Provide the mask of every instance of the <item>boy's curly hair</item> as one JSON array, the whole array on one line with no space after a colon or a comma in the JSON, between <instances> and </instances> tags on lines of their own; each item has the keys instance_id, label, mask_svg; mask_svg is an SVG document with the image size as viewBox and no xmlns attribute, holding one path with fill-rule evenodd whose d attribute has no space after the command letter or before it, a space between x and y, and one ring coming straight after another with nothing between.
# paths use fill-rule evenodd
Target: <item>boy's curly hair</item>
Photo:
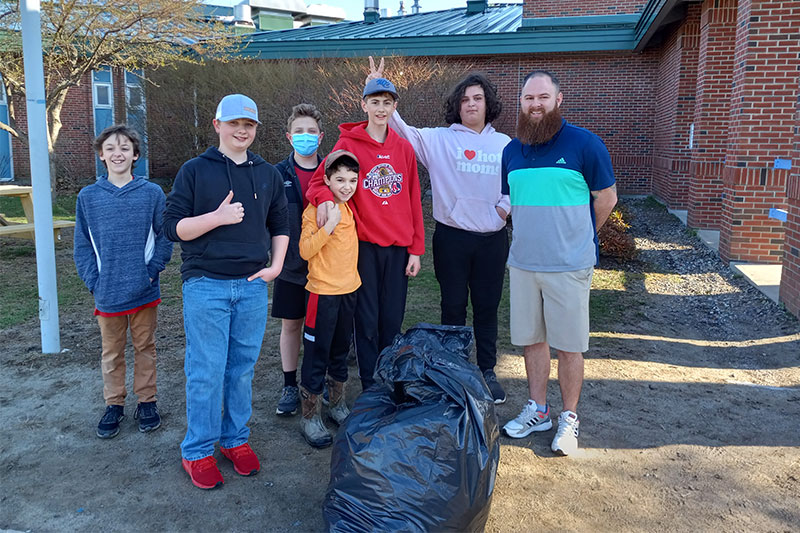
<instances>
[{"instance_id":1,"label":"boy's curly hair","mask_svg":"<svg viewBox=\"0 0 800 533\"><path fill-rule=\"evenodd\" d=\"M496 86L482 73L474 72L469 74L458 83L451 91L448 95L444 103L445 115L445 120L448 124L461 123L460 110L461 106L461 102L467 88L473 86L479 86L483 89L486 102L486 123L491 122L498 118L502 111L502 105L498 96Z\"/></svg>"}]
</instances>

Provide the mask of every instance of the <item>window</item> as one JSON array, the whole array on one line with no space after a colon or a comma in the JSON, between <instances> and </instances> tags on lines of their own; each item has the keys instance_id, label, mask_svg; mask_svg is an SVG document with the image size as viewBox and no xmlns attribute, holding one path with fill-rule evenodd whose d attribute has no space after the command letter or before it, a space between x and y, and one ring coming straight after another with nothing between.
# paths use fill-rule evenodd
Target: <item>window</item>
<instances>
[{"instance_id":1,"label":"window","mask_svg":"<svg viewBox=\"0 0 800 533\"><path fill-rule=\"evenodd\" d=\"M111 89L110 85L106 84L101 84L95 83L95 106L99 108L111 108L111 96L110 98Z\"/></svg>"}]
</instances>

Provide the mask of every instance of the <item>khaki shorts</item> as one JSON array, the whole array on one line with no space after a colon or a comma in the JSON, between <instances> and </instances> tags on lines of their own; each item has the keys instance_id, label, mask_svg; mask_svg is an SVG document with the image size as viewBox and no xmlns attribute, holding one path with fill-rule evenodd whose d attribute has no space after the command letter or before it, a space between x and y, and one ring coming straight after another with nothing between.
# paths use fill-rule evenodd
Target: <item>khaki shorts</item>
<instances>
[{"instance_id":1,"label":"khaki shorts","mask_svg":"<svg viewBox=\"0 0 800 533\"><path fill-rule=\"evenodd\" d=\"M594 267L570 272L532 272L509 266L510 278L510 317L511 343L517 346L526 346L546 342L553 348L567 352L584 352L588 350L589 332L589 294Z\"/></svg>"}]
</instances>

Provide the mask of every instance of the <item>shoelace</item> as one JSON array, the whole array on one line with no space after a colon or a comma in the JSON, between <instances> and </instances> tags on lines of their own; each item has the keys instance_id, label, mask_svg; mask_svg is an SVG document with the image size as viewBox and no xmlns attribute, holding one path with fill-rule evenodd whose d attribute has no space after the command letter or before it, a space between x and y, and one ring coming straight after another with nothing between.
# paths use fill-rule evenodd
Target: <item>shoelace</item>
<instances>
[{"instance_id":1,"label":"shoelace","mask_svg":"<svg viewBox=\"0 0 800 533\"><path fill-rule=\"evenodd\" d=\"M145 406L137 406L137 409L134 415L134 419L139 419L140 417L145 418L151 418L155 415L156 407L151 405Z\"/></svg>"},{"instance_id":2,"label":"shoelace","mask_svg":"<svg viewBox=\"0 0 800 533\"><path fill-rule=\"evenodd\" d=\"M237 459L241 458L246 455L247 457L253 453L248 446L244 445L228 450L228 451L233 457Z\"/></svg>"},{"instance_id":3,"label":"shoelace","mask_svg":"<svg viewBox=\"0 0 800 533\"><path fill-rule=\"evenodd\" d=\"M569 421L565 419L560 419L558 424L557 437L560 437L564 435L568 432L572 432L572 433L577 439L578 435L578 429L577 420L573 420Z\"/></svg>"},{"instance_id":4,"label":"shoelace","mask_svg":"<svg viewBox=\"0 0 800 533\"><path fill-rule=\"evenodd\" d=\"M117 411L113 410L107 410L103 417L101 421L101 423L109 423L115 421L118 417Z\"/></svg>"},{"instance_id":5,"label":"shoelace","mask_svg":"<svg viewBox=\"0 0 800 533\"><path fill-rule=\"evenodd\" d=\"M522 424L532 418L541 418L536 414L539 413L536 409L536 407L530 404L526 404L522 411L515 420L517 423Z\"/></svg>"},{"instance_id":6,"label":"shoelace","mask_svg":"<svg viewBox=\"0 0 800 533\"><path fill-rule=\"evenodd\" d=\"M202 472L216 467L216 460L212 457L209 456L196 462L191 467L199 472Z\"/></svg>"}]
</instances>

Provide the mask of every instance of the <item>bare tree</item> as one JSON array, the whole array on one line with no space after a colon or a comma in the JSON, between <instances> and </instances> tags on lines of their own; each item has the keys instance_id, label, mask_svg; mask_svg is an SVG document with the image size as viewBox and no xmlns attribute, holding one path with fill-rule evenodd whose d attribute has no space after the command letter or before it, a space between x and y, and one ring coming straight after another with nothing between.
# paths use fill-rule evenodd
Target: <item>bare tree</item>
<instances>
[{"instance_id":1,"label":"bare tree","mask_svg":"<svg viewBox=\"0 0 800 533\"><path fill-rule=\"evenodd\" d=\"M224 59L230 55L233 35L219 22L202 20L202 0L117 0L110 2L103 0L46 0L41 3L42 39L48 125L48 147L50 156L51 174L55 177L55 149L62 126L61 111L71 88L78 86L93 69L103 66L150 70L182 62L197 62L209 57ZM0 128L27 144L27 134L21 131L17 119L19 112L14 103L25 100L26 92L23 67L20 7L18 1L0 0L0 75L3 79L9 108L9 122L0 122Z\"/></svg>"}]
</instances>

